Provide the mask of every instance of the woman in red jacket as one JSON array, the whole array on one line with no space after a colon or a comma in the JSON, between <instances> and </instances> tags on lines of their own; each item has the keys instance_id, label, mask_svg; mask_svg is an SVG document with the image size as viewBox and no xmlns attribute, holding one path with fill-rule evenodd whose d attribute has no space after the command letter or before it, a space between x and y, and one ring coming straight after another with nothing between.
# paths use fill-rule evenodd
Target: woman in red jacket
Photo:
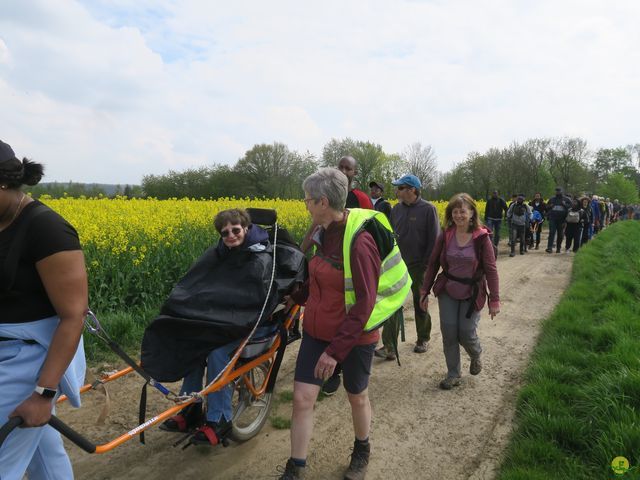
<instances>
[{"instance_id":1,"label":"woman in red jacket","mask_svg":"<svg viewBox=\"0 0 640 480\"><path fill-rule=\"evenodd\" d=\"M292 296L292 300L305 306L303 327L304 334L297 358L294 380L294 393L291 432L291 456L280 479L293 480L303 477L309 443L312 435L314 405L323 382L331 377L338 363L342 365L344 385L352 411L355 439L351 461L344 479L363 479L369 459L369 433L371 421L371 408L368 395L368 385L374 350L379 337L378 330L364 333L364 328L375 306L381 261L377 246L371 234L364 230L358 233L353 240L350 256L351 273L356 302L347 312L345 302L345 289L343 243L349 210L345 209L348 187L347 177L337 169L324 168L304 180L305 203L314 223L319 226L310 239L316 250L309 264L309 277L301 290Z\"/></svg>"},{"instance_id":2,"label":"woman in red jacket","mask_svg":"<svg viewBox=\"0 0 640 480\"><path fill-rule=\"evenodd\" d=\"M476 333L481 311L487 299L487 284L489 291L489 313L492 318L500 312L499 289L499 282L494 251L489 232L481 223L474 200L466 192L453 196L445 211L445 230L439 237L431 256L425 274L421 296L421 306L425 311L428 306L428 295L432 288L434 294L438 299L443 346L448 371L446 376L439 384L440 388L448 390L460 384L460 344L471 357L470 374L477 375L482 370L481 355L482 350ZM442 272L435 278L442 266Z\"/></svg>"}]
</instances>

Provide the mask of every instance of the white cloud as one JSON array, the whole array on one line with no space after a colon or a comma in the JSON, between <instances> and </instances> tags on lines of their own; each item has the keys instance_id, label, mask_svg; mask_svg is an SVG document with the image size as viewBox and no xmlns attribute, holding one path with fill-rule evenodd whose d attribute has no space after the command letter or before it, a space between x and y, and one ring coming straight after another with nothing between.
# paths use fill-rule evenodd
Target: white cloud
<instances>
[{"instance_id":1,"label":"white cloud","mask_svg":"<svg viewBox=\"0 0 640 480\"><path fill-rule=\"evenodd\" d=\"M21 153L48 161L49 179L138 183L144 174L215 163L233 163L254 144L281 141L295 149L319 153L330 138L348 136L380 143L388 151L400 151L414 140L433 145L444 171L469 153L535 136L580 135L595 148L638 142L635 120L640 103L635 86L640 73L640 32L635 23L640 10L638 2L554 1L366 2L255 2L155 1L28 2L9 0L0 19L0 103L11 108L13 116L0 116L1 136Z\"/></svg>"},{"instance_id":2,"label":"white cloud","mask_svg":"<svg viewBox=\"0 0 640 480\"><path fill-rule=\"evenodd\" d=\"M10 62L10 53L8 48L2 39L1 37L0 39L0 64L9 64Z\"/></svg>"}]
</instances>

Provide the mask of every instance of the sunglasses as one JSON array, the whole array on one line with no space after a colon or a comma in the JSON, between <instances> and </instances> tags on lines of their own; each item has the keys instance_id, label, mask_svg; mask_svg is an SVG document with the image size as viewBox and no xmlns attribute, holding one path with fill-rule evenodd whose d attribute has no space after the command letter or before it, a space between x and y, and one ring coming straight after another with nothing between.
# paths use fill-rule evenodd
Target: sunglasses
<instances>
[{"instance_id":1,"label":"sunglasses","mask_svg":"<svg viewBox=\"0 0 640 480\"><path fill-rule=\"evenodd\" d=\"M235 236L237 236L241 233L243 229L240 227L233 227L230 229L221 231L220 234L222 238L225 238L232 234Z\"/></svg>"},{"instance_id":2,"label":"sunglasses","mask_svg":"<svg viewBox=\"0 0 640 480\"><path fill-rule=\"evenodd\" d=\"M401 191L406 189L410 187L404 185L400 185L395 188L400 191Z\"/></svg>"}]
</instances>

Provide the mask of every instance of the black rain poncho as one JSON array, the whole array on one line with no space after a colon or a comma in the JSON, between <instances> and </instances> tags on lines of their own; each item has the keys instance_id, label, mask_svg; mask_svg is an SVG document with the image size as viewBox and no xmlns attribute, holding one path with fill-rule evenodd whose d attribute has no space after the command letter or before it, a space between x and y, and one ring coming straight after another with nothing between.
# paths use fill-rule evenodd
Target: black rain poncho
<instances>
[{"instance_id":1,"label":"black rain poncho","mask_svg":"<svg viewBox=\"0 0 640 480\"><path fill-rule=\"evenodd\" d=\"M272 273L273 248L266 231L255 225L251 225L243 246L230 250L220 241L217 246L209 248L193 265L172 291L161 309L160 315L146 328L142 343L141 359L143 368L157 381L176 381L204 362L209 352L221 346L248 335L256 322L266 298ZM295 283L304 281L306 277L306 261L304 255L293 242L287 239L286 231L280 229L278 234L275 281L260 324L268 323L270 314Z\"/></svg>"}]
</instances>

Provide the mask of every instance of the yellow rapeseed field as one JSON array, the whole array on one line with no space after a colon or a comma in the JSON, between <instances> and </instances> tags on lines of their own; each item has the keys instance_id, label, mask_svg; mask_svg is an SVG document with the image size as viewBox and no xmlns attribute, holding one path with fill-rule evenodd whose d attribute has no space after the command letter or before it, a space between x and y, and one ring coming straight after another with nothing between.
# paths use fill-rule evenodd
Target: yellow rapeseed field
<instances>
[{"instance_id":1,"label":"yellow rapeseed field","mask_svg":"<svg viewBox=\"0 0 640 480\"><path fill-rule=\"evenodd\" d=\"M102 311L115 311L141 307L145 308L157 306L166 296L177 280L206 249L218 241L212 220L218 211L231 208L268 208L277 210L280 224L288 229L295 239L301 239L309 225L309 217L304 204L301 200L264 199L260 200L226 198L215 200L174 199L170 200L143 199L71 198L53 199L42 197L42 201L59 213L77 229L85 252L90 281L90 301L93 308ZM435 202L442 222L447 202ZM483 205L478 205L481 213L485 210Z\"/></svg>"}]
</instances>

